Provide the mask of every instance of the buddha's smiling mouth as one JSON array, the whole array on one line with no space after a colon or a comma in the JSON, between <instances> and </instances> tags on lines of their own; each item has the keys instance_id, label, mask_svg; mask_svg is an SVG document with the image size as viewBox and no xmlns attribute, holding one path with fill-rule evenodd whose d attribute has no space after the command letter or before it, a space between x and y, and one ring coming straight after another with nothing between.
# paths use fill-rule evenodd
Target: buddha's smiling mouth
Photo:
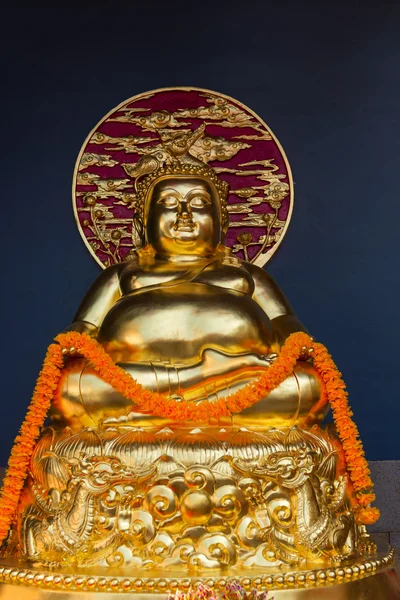
<instances>
[{"instance_id":1,"label":"buddha's smiling mouth","mask_svg":"<svg viewBox=\"0 0 400 600\"><path fill-rule=\"evenodd\" d=\"M178 219L175 223L173 227L174 231L187 232L194 232L196 228L196 226L195 222L191 219Z\"/></svg>"}]
</instances>

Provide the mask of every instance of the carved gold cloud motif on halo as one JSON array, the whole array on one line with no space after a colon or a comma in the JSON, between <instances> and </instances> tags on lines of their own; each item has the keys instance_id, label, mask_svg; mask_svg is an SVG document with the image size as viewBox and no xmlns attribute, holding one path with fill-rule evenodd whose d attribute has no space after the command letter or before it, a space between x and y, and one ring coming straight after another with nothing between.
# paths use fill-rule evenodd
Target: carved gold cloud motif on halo
<instances>
[{"instance_id":1,"label":"carved gold cloud motif on halo","mask_svg":"<svg viewBox=\"0 0 400 600\"><path fill-rule=\"evenodd\" d=\"M90 166L96 165L102 167L106 166L107 167L112 167L118 164L117 160L112 159L110 155L103 155L92 153L84 153L79 166L79 171Z\"/></svg>"},{"instance_id":2,"label":"carved gold cloud motif on halo","mask_svg":"<svg viewBox=\"0 0 400 600\"><path fill-rule=\"evenodd\" d=\"M172 115L177 118L190 118L203 119L206 125L217 125L221 127L232 128L236 127L241 128L247 127L261 132L263 136L236 136L245 139L272 139L268 132L266 132L262 125L252 117L248 115L245 111L230 103L226 99L205 94L203 95L210 106L202 106L192 109L179 109Z\"/></svg>"},{"instance_id":3,"label":"carved gold cloud motif on halo","mask_svg":"<svg viewBox=\"0 0 400 600\"><path fill-rule=\"evenodd\" d=\"M130 123L138 125L144 130L148 130L153 131L162 128L177 128L191 124L188 122L181 122L177 121L174 115L166 110L156 111L148 115L137 116L132 110L127 110L124 114L108 119L112 121Z\"/></svg>"},{"instance_id":4,"label":"carved gold cloud motif on halo","mask_svg":"<svg viewBox=\"0 0 400 600\"><path fill-rule=\"evenodd\" d=\"M111 151L124 150L127 152L132 152L132 153L137 151L137 146L141 144L150 143L157 140L159 138L147 137L143 137L131 135L122 137L115 137L105 134L101 132L97 132L90 138L89 143L91 144L95 144L102 145L107 143L116 146L111 148L105 148L105 150Z\"/></svg>"}]
</instances>

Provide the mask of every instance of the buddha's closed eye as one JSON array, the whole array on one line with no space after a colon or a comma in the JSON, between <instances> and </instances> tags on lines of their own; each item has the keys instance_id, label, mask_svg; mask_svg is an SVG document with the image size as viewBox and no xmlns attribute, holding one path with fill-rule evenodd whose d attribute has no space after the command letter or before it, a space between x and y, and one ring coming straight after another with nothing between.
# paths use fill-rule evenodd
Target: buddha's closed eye
<instances>
[{"instance_id":1,"label":"buddha's closed eye","mask_svg":"<svg viewBox=\"0 0 400 600\"><path fill-rule=\"evenodd\" d=\"M208 204L210 204L210 200L208 198L200 196L195 196L186 203L193 209L199 209L204 208ZM177 197L170 195L159 198L157 203L162 205L167 208L177 208L180 203Z\"/></svg>"},{"instance_id":2,"label":"buddha's closed eye","mask_svg":"<svg viewBox=\"0 0 400 600\"><path fill-rule=\"evenodd\" d=\"M177 207L179 203L178 199L174 196L164 196L158 200L158 204L162 204L164 206L168 208L175 208Z\"/></svg>"},{"instance_id":3,"label":"buddha's closed eye","mask_svg":"<svg viewBox=\"0 0 400 600\"><path fill-rule=\"evenodd\" d=\"M202 208L206 206L206 205L210 203L209 200L204 197L198 196L196 196L192 198L189 203L192 208Z\"/></svg>"}]
</instances>

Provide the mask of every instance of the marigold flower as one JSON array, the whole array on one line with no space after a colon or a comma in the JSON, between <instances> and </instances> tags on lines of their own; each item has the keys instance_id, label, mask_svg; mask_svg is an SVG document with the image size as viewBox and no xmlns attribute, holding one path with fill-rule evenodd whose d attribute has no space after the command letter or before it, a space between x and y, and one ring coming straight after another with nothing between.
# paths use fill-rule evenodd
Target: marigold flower
<instances>
[{"instance_id":1,"label":"marigold flower","mask_svg":"<svg viewBox=\"0 0 400 600\"><path fill-rule=\"evenodd\" d=\"M373 524L378 520L380 516L380 512L378 508L374 507L368 508L360 508L356 515L357 522L366 525Z\"/></svg>"}]
</instances>

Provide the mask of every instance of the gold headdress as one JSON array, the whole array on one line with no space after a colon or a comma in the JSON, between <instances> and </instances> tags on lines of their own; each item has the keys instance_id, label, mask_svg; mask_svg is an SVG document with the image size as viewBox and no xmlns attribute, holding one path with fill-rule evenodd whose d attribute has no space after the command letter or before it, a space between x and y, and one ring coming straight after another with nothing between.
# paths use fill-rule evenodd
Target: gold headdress
<instances>
[{"instance_id":1,"label":"gold headdress","mask_svg":"<svg viewBox=\"0 0 400 600\"><path fill-rule=\"evenodd\" d=\"M145 199L149 189L156 180L167 175L190 175L203 177L211 181L217 190L220 202L222 228L224 229L228 226L229 220L227 205L227 199L229 186L227 182L221 180L214 169L202 161L190 154L190 149L198 139L204 135L205 126L201 125L197 130L188 132L160 132L161 142L155 149L153 153L142 157L137 164L132 166L128 164L122 165L129 177L135 177L135 199L134 203L135 211L135 226L139 234L143 237L143 224Z\"/></svg>"}]
</instances>

